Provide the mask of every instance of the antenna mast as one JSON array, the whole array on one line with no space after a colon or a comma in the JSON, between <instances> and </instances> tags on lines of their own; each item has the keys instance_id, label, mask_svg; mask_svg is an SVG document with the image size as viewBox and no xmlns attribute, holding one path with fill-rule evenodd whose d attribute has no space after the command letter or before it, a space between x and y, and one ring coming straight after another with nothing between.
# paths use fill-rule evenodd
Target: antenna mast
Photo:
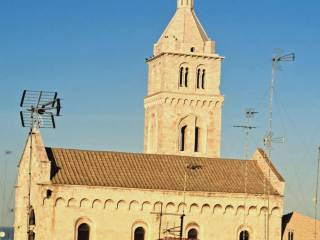
<instances>
[{"instance_id":1,"label":"antenna mast","mask_svg":"<svg viewBox=\"0 0 320 240\"><path fill-rule=\"evenodd\" d=\"M35 233L31 228L30 219L31 209L32 211L31 202L32 175L33 144L33 139L34 129L45 128L55 128L55 117L60 116L61 105L60 104L60 98L58 98L58 93L56 92L36 91L24 90L22 96L20 104L21 109L20 115L22 127L28 127L29 129L30 148L28 168L28 185L27 220L27 240L35 239Z\"/></svg>"},{"instance_id":2,"label":"antenna mast","mask_svg":"<svg viewBox=\"0 0 320 240\"><path fill-rule=\"evenodd\" d=\"M246 213L247 197L248 169L248 161L247 163L248 158L249 140L250 129L251 130L257 128L255 127L250 125L250 119L252 119L257 112L253 110L255 109L249 108L245 110L246 123L243 125L237 125L233 127L237 128L241 128L245 130L245 135L244 152L245 162L244 179L245 177L244 186L244 190L245 194L244 199L244 226L246 226ZM245 233L242 240L245 240Z\"/></svg>"},{"instance_id":3,"label":"antenna mast","mask_svg":"<svg viewBox=\"0 0 320 240\"><path fill-rule=\"evenodd\" d=\"M272 75L270 87L269 111L269 122L268 131L264 139L264 144L267 150L268 154L268 180L269 184L268 185L265 178L265 185L267 189L267 199L268 205L266 217L266 223L265 240L269 240L269 220L270 214L269 210L270 206L270 197L269 199L270 191L270 185L269 187L271 176L271 168L272 148L272 144L275 143L281 143L285 142L283 137L277 138L273 138L273 102L275 86L275 81L277 70L279 70L280 62L291 62L295 60L295 54L293 53L288 53L290 54L281 55L277 55L272 58Z\"/></svg>"},{"instance_id":4,"label":"antenna mast","mask_svg":"<svg viewBox=\"0 0 320 240\"><path fill-rule=\"evenodd\" d=\"M317 238L317 219L318 203L318 199L319 189L318 191L319 185L319 179L320 163L320 146L318 149L318 155L317 166L317 170L316 189L315 189L316 191L314 205L315 203L314 216L314 239L316 240Z\"/></svg>"}]
</instances>

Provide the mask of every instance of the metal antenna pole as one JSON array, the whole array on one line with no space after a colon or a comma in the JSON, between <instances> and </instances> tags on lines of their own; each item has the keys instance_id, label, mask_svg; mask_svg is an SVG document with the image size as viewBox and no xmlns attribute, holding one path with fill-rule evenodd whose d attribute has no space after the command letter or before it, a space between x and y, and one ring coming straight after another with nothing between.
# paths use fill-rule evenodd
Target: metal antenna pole
<instances>
[{"instance_id":1,"label":"metal antenna pole","mask_svg":"<svg viewBox=\"0 0 320 240\"><path fill-rule=\"evenodd\" d=\"M29 156L28 173L28 199L27 216L27 240L29 239L30 231L30 219L31 201L31 180L32 182L31 170L33 146L33 123L34 121L33 116L33 112L31 115L31 119L32 125L30 128L29 135L30 141L29 152Z\"/></svg>"},{"instance_id":2,"label":"metal antenna pole","mask_svg":"<svg viewBox=\"0 0 320 240\"><path fill-rule=\"evenodd\" d=\"M319 184L319 179L320 163L320 147L318 148L318 152L317 169L317 173L316 186L314 207L314 238L316 240L317 238L317 212L318 204Z\"/></svg>"},{"instance_id":3,"label":"metal antenna pole","mask_svg":"<svg viewBox=\"0 0 320 240\"><path fill-rule=\"evenodd\" d=\"M27 219L26 223L27 229L27 240L34 239L35 234L32 230L30 224L31 205L32 181L32 170L33 148L33 136L35 128L55 128L55 124L54 117L60 116L60 112L61 108L60 104L60 100L57 96L57 92L35 91L24 90L22 96L20 104L22 111L20 111L20 115L21 121L23 127L29 127L29 151L28 174L28 184L27 207Z\"/></svg>"},{"instance_id":4,"label":"metal antenna pole","mask_svg":"<svg viewBox=\"0 0 320 240\"><path fill-rule=\"evenodd\" d=\"M166 227L166 228L163 233L173 235L176 237L179 237L179 240L183 240L183 230L185 213L186 197L187 184L188 176L188 171L196 171L202 168L202 165L188 164L184 170L183 191L183 212L182 214L176 213L166 213L168 212L163 213L163 204L161 204L161 208L160 212L151 212L151 214L155 214L160 216L158 239L161 240L161 239L162 217L165 216L169 215L174 216L179 216L180 218L180 226L171 228Z\"/></svg>"},{"instance_id":5,"label":"metal antenna pole","mask_svg":"<svg viewBox=\"0 0 320 240\"><path fill-rule=\"evenodd\" d=\"M244 194L245 192L244 199L244 226L246 226L246 218L247 192L247 188L248 168L248 164L247 160L248 158L249 140L250 130L257 128L255 127L250 125L250 119L254 117L254 115L258 113L252 109L248 108L250 109L246 109L245 114L246 121L245 125L243 125L233 126L236 128L241 128L245 130L245 136L244 149L245 165L244 178L245 176L244 187ZM245 240L245 235L243 235L243 239L241 240Z\"/></svg>"},{"instance_id":6,"label":"metal antenna pole","mask_svg":"<svg viewBox=\"0 0 320 240\"><path fill-rule=\"evenodd\" d=\"M280 56L276 56L272 58L272 75L270 87L269 111L268 131L266 136L264 139L264 145L266 146L268 154L268 184L265 177L265 186L267 189L267 210L266 219L265 224L266 222L265 239L269 240L269 226L270 210L269 212L270 206L270 191L271 169L272 147L272 143L277 142L283 142L285 138L273 138L273 100L274 96L275 84L276 73L278 69L280 62L287 61L294 61L295 59L295 54L293 53L292 53Z\"/></svg>"}]
</instances>

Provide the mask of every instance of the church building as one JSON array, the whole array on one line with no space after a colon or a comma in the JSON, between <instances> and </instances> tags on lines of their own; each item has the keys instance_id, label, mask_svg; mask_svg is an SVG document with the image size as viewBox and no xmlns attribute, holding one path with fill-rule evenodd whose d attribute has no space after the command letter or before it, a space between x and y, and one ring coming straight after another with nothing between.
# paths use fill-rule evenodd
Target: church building
<instances>
[{"instance_id":1,"label":"church building","mask_svg":"<svg viewBox=\"0 0 320 240\"><path fill-rule=\"evenodd\" d=\"M15 221L15 240L155 240L194 239L207 240L281 240L281 222L283 210L284 180L269 160L262 149L258 149L250 160L224 159L220 158L221 128L221 115L224 99L220 91L221 65L223 58L216 51L215 42L209 38L197 17L194 10L194 0L177 0L177 9L175 14L153 49L153 56L147 59L148 69L148 91L144 101L145 113L144 142L144 153L130 153L46 147L38 128L33 129L28 139L19 164L16 190Z\"/></svg>"}]
</instances>

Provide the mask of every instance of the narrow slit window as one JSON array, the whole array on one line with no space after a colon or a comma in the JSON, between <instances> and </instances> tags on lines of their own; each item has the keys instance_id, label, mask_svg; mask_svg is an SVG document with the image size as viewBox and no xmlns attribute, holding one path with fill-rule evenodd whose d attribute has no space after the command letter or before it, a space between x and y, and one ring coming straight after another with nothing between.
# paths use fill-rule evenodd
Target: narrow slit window
<instances>
[{"instance_id":1,"label":"narrow slit window","mask_svg":"<svg viewBox=\"0 0 320 240\"><path fill-rule=\"evenodd\" d=\"M78 228L78 236L77 240L89 240L90 238L90 228L88 224L85 223L81 224Z\"/></svg>"},{"instance_id":2,"label":"narrow slit window","mask_svg":"<svg viewBox=\"0 0 320 240\"><path fill-rule=\"evenodd\" d=\"M199 137L200 131L199 127L196 127L195 130L195 135L194 150L195 152L199 152Z\"/></svg>"},{"instance_id":3,"label":"narrow slit window","mask_svg":"<svg viewBox=\"0 0 320 240\"><path fill-rule=\"evenodd\" d=\"M198 90L200 87L200 77L201 71L199 68L197 71L197 84L196 85Z\"/></svg>"},{"instance_id":4,"label":"narrow slit window","mask_svg":"<svg viewBox=\"0 0 320 240\"><path fill-rule=\"evenodd\" d=\"M205 89L205 78L206 72L205 68L202 72L202 84L201 85L202 89Z\"/></svg>"},{"instance_id":5,"label":"narrow slit window","mask_svg":"<svg viewBox=\"0 0 320 240\"><path fill-rule=\"evenodd\" d=\"M180 74L179 79L180 87L184 86L183 85L183 75L184 69L182 66L180 69Z\"/></svg>"},{"instance_id":6,"label":"narrow slit window","mask_svg":"<svg viewBox=\"0 0 320 240\"><path fill-rule=\"evenodd\" d=\"M188 87L188 73L189 69L187 67L185 70L185 87Z\"/></svg>"},{"instance_id":7,"label":"narrow slit window","mask_svg":"<svg viewBox=\"0 0 320 240\"><path fill-rule=\"evenodd\" d=\"M35 233L31 230L28 235L28 240L35 240Z\"/></svg>"},{"instance_id":8,"label":"narrow slit window","mask_svg":"<svg viewBox=\"0 0 320 240\"><path fill-rule=\"evenodd\" d=\"M183 126L180 131L180 143L179 150L181 151L185 151L186 134L186 132L187 126Z\"/></svg>"},{"instance_id":9,"label":"narrow slit window","mask_svg":"<svg viewBox=\"0 0 320 240\"><path fill-rule=\"evenodd\" d=\"M34 226L36 224L35 219L35 213L33 208L30 209L29 218L29 224L30 226Z\"/></svg>"}]
</instances>

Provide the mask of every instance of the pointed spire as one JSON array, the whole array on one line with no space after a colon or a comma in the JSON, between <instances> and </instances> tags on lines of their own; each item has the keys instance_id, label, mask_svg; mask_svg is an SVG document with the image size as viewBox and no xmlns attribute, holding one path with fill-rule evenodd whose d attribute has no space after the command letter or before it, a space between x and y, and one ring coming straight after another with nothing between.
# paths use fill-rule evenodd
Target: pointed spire
<instances>
[{"instance_id":1,"label":"pointed spire","mask_svg":"<svg viewBox=\"0 0 320 240\"><path fill-rule=\"evenodd\" d=\"M164 52L172 52L200 54L215 54L215 43L209 38L197 17L193 9L194 5L194 0L177 0L177 10L174 16L166 28L158 41L154 47L154 54L155 56Z\"/></svg>"},{"instance_id":2,"label":"pointed spire","mask_svg":"<svg viewBox=\"0 0 320 240\"><path fill-rule=\"evenodd\" d=\"M177 7L178 9L182 8L191 9L191 11L194 7L194 0L177 0Z\"/></svg>"}]
</instances>

